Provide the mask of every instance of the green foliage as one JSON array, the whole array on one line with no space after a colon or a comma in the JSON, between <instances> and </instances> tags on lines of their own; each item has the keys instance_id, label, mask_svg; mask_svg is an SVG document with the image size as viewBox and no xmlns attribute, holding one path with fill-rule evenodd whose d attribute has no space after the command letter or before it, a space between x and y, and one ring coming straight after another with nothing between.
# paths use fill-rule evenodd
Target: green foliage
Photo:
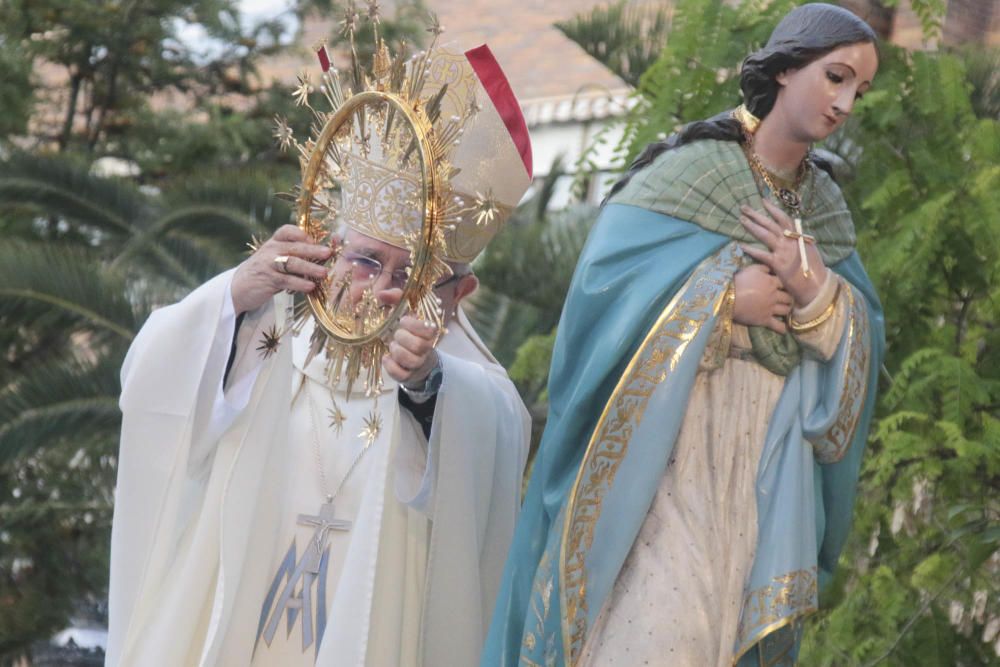
<instances>
[{"instance_id":1,"label":"green foliage","mask_svg":"<svg viewBox=\"0 0 1000 667\"><path fill-rule=\"evenodd\" d=\"M107 587L112 490L115 477L114 457L100 452L94 441L81 438L71 447L50 447L15 464L0 462L0 568L0 663L7 664L10 658L24 654L32 639L48 637L66 627L66 620L81 603L100 608L107 608L102 596Z\"/></svg>"},{"instance_id":2,"label":"green foliage","mask_svg":"<svg viewBox=\"0 0 1000 667\"><path fill-rule=\"evenodd\" d=\"M633 86L637 84L640 77L658 57L666 41L671 25L671 9L665 5L652 6L631 4L626 0L608 6L598 6L569 20L555 23L556 27L578 44L590 55L614 72L626 82Z\"/></svg>"},{"instance_id":3,"label":"green foliage","mask_svg":"<svg viewBox=\"0 0 1000 667\"><path fill-rule=\"evenodd\" d=\"M947 0L910 0L908 4L910 8L918 18L921 24L922 32L925 40L931 41L940 37L943 22L947 7ZM899 0L881 0L881 4L887 7L899 8Z\"/></svg>"},{"instance_id":4,"label":"green foliage","mask_svg":"<svg viewBox=\"0 0 1000 667\"><path fill-rule=\"evenodd\" d=\"M556 336L555 330L547 334L531 336L524 341L518 349L515 359L509 370L510 377L522 388L522 395L529 393L536 395L541 402L547 400L547 391L548 369L551 364L552 354Z\"/></svg>"},{"instance_id":5,"label":"green foliage","mask_svg":"<svg viewBox=\"0 0 1000 667\"><path fill-rule=\"evenodd\" d=\"M672 132L685 123L706 118L739 104L738 65L747 54L764 44L777 21L798 3L791 0L768 2L753 0L735 5L718 0L682 0L676 3L673 26L666 46L659 58L642 76L638 88L638 103L627 124L626 141L629 162L647 144Z\"/></svg>"},{"instance_id":6,"label":"green foliage","mask_svg":"<svg viewBox=\"0 0 1000 667\"><path fill-rule=\"evenodd\" d=\"M15 47L0 36L0 72L4 73L0 80L0 137L13 134L22 134L26 129L34 102L34 95L31 83L31 61Z\"/></svg>"},{"instance_id":7,"label":"green foliage","mask_svg":"<svg viewBox=\"0 0 1000 667\"><path fill-rule=\"evenodd\" d=\"M520 206L502 233L493 240L476 263L476 272L484 286L472 298L470 318L485 342L509 372L532 416L532 454L537 447L547 416L547 381L555 330L578 257L597 214L595 207L581 205L556 212L549 212L548 203L556 180L562 175L561 166L557 164L535 195Z\"/></svg>"},{"instance_id":8,"label":"green foliage","mask_svg":"<svg viewBox=\"0 0 1000 667\"><path fill-rule=\"evenodd\" d=\"M270 22L244 27L233 0L141 0L124 4L116 0L10 0L0 5L0 36L4 42L18 47L26 58L49 64L37 84L65 94L65 107L59 109L60 125L43 130L50 135L40 139L56 141L61 150L74 145L92 150L128 130L133 113L149 107L148 95L169 90L196 94L247 93L256 57L276 49L283 29L280 23ZM211 49L201 52L206 42L181 38L183 29L197 27L213 40Z\"/></svg>"}]
</instances>

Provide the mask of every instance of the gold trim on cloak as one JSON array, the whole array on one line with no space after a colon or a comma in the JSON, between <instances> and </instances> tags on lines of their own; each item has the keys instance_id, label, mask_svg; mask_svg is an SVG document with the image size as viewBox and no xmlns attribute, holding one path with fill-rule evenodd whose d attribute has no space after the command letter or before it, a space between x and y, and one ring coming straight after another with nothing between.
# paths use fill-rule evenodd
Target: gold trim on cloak
<instances>
[{"instance_id":1,"label":"gold trim on cloak","mask_svg":"<svg viewBox=\"0 0 1000 667\"><path fill-rule=\"evenodd\" d=\"M841 383L842 388L836 420L824 434L811 443L817 460L825 464L838 462L846 455L854 436L867 397L869 364L870 329L863 297L856 297L852 286L846 285L848 320L845 334L849 346L848 359L844 366Z\"/></svg>"},{"instance_id":2,"label":"gold trim on cloak","mask_svg":"<svg viewBox=\"0 0 1000 667\"><path fill-rule=\"evenodd\" d=\"M578 470L565 513L559 565L562 638L567 665L576 665L586 634L586 586L585 557L593 541L595 527L601 513L604 490L610 487L627 450L632 432L641 420L653 391L675 370L679 359L707 321L718 315L726 300L726 290L740 262L736 244L730 243L698 267L661 313L628 364L603 409ZM566 553L572 548L572 564ZM585 516L577 516L578 512L591 511ZM669 328L678 326L682 329L679 333ZM629 398L636 402L623 405Z\"/></svg>"}]
</instances>

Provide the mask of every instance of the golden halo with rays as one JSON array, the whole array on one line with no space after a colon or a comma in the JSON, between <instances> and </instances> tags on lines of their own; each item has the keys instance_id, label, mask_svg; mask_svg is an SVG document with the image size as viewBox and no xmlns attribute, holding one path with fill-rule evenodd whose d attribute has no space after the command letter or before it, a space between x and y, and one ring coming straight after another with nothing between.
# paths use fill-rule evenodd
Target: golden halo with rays
<instances>
[{"instance_id":1,"label":"golden halo with rays","mask_svg":"<svg viewBox=\"0 0 1000 667\"><path fill-rule=\"evenodd\" d=\"M344 31L350 41L351 67L343 83L324 45L316 47L322 71L318 87L302 74L294 94L297 103L311 110L314 120L308 140L301 144L283 119L276 119L275 137L282 148L293 145L301 158L302 180L293 193L296 204L295 223L317 243L330 243L351 198L351 205L365 207L371 191L360 189L358 174L365 170L399 176L380 181L394 198L395 211L410 214L417 222L412 228L395 230L391 243L410 251L411 263L400 304L388 310L380 304L368 284L359 298L350 298L357 285L350 269L342 270L345 248L338 244L328 266L334 269L296 309L293 327L299 330L310 315L316 322L309 358L325 349L328 362L327 373L331 382L346 381L348 397L355 382L360 378L368 395L376 395L382 388L381 358L387 351L385 339L406 311L443 329L443 315L432 285L450 273L445 257L445 229L453 225L465 210L459 198L453 196L449 182L455 171L446 159L456 140L454 119L441 118L441 103L446 87L425 99L421 97L438 33L429 48L408 60L402 52L393 57L378 32L377 3L369 2L369 13L361 16L352 1L345 14ZM369 70L362 67L353 38L357 21L371 20L375 36L375 50ZM311 96L321 91L326 110L312 107ZM361 183L370 188L370 179Z\"/></svg>"}]
</instances>

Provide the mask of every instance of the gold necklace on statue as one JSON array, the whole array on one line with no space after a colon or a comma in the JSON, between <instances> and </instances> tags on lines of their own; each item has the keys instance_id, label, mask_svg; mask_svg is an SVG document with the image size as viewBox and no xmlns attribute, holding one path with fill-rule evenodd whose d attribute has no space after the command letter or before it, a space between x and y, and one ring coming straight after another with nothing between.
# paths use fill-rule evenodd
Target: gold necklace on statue
<instances>
[{"instance_id":1,"label":"gold necklace on statue","mask_svg":"<svg viewBox=\"0 0 1000 667\"><path fill-rule=\"evenodd\" d=\"M795 181L791 188L780 187L774 181L769 170L764 165L760 158L754 150L753 135L744 129L745 140L743 147L749 163L752 169L764 182L767 187L789 211L798 217L803 216L801 191L806 175L811 172L811 163L807 156L802 160L796 170Z\"/></svg>"},{"instance_id":2,"label":"gold necklace on statue","mask_svg":"<svg viewBox=\"0 0 1000 667\"><path fill-rule=\"evenodd\" d=\"M351 527L352 521L334 518L334 501L342 488L368 450L374 442L375 437L363 438L364 442L362 449L355 457L346 473L331 493L322 461L319 431L317 424L317 411L307 379L305 384L314 444L314 454L318 471L321 491L325 498L316 515L298 514L297 523L314 527L315 531L310 541L304 556L306 571L314 574L318 573L322 555L332 530L347 532ZM335 409L341 420L337 425L338 429L344 417L334 403Z\"/></svg>"},{"instance_id":3,"label":"gold necklace on statue","mask_svg":"<svg viewBox=\"0 0 1000 667\"><path fill-rule=\"evenodd\" d=\"M815 243L815 237L805 233L801 219L807 213L803 211L803 201L800 193L807 174L811 174L814 187L815 173L808 155L801 161L796 171L795 181L791 188L779 187L774 181L770 173L754 150L754 135L735 113L734 118L740 120L744 138L741 145L755 178L755 182L760 190L759 178L768 189L791 214L795 230L784 230L783 235L797 241L799 248L801 270L804 277L809 277L811 273L805 246L806 243Z\"/></svg>"}]
</instances>

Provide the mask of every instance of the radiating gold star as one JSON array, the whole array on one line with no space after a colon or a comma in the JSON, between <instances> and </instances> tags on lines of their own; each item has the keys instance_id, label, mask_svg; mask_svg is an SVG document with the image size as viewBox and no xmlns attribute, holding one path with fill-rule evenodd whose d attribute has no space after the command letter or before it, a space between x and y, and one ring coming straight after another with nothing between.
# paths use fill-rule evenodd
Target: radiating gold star
<instances>
[{"instance_id":1,"label":"radiating gold star","mask_svg":"<svg viewBox=\"0 0 1000 667\"><path fill-rule=\"evenodd\" d=\"M329 421L329 427L335 430L335 431L338 436L342 433L343 426L346 420L346 416L335 402L332 409L328 409L327 414Z\"/></svg>"},{"instance_id":2,"label":"radiating gold star","mask_svg":"<svg viewBox=\"0 0 1000 667\"><path fill-rule=\"evenodd\" d=\"M341 21L341 33L348 38L353 38L354 33L356 32L358 15L354 2L352 0L344 11L344 17Z\"/></svg>"},{"instance_id":3,"label":"radiating gold star","mask_svg":"<svg viewBox=\"0 0 1000 667\"><path fill-rule=\"evenodd\" d=\"M382 426L382 420L379 413L372 411L364 420L364 427L358 435L366 441L365 448L370 447L378 436Z\"/></svg>"},{"instance_id":4,"label":"radiating gold star","mask_svg":"<svg viewBox=\"0 0 1000 667\"><path fill-rule=\"evenodd\" d=\"M435 14L431 12L429 24L426 31L432 34L436 37L444 32L444 28L440 22L439 17Z\"/></svg>"},{"instance_id":5,"label":"radiating gold star","mask_svg":"<svg viewBox=\"0 0 1000 667\"><path fill-rule=\"evenodd\" d=\"M260 353L265 360L276 352L280 344L281 333L278 329L276 325L272 325L270 329L264 332L261 339L260 344L256 349Z\"/></svg>"},{"instance_id":6,"label":"radiating gold star","mask_svg":"<svg viewBox=\"0 0 1000 667\"><path fill-rule=\"evenodd\" d=\"M470 96L467 110L467 114L469 118L475 117L478 113L482 111L483 107L476 98L474 94Z\"/></svg>"},{"instance_id":7,"label":"radiating gold star","mask_svg":"<svg viewBox=\"0 0 1000 667\"><path fill-rule=\"evenodd\" d=\"M251 240L245 244L248 248L247 255L251 255L255 253L260 248L263 243L260 238L256 235L251 235Z\"/></svg>"},{"instance_id":8,"label":"radiating gold star","mask_svg":"<svg viewBox=\"0 0 1000 667\"><path fill-rule=\"evenodd\" d=\"M491 189L484 195L477 192L475 202L472 208L477 226L485 226L493 222L494 219L499 211L499 207L495 197Z\"/></svg>"},{"instance_id":9,"label":"radiating gold star","mask_svg":"<svg viewBox=\"0 0 1000 667\"><path fill-rule=\"evenodd\" d=\"M273 135L277 141L281 150L284 152L293 141L293 131L288 125L286 120L280 116L276 115L274 119L275 123L275 128Z\"/></svg>"},{"instance_id":10,"label":"radiating gold star","mask_svg":"<svg viewBox=\"0 0 1000 667\"><path fill-rule=\"evenodd\" d=\"M304 72L297 77L300 85L292 92L297 106L308 105L308 99L309 95L312 91L312 88L308 72Z\"/></svg>"}]
</instances>

